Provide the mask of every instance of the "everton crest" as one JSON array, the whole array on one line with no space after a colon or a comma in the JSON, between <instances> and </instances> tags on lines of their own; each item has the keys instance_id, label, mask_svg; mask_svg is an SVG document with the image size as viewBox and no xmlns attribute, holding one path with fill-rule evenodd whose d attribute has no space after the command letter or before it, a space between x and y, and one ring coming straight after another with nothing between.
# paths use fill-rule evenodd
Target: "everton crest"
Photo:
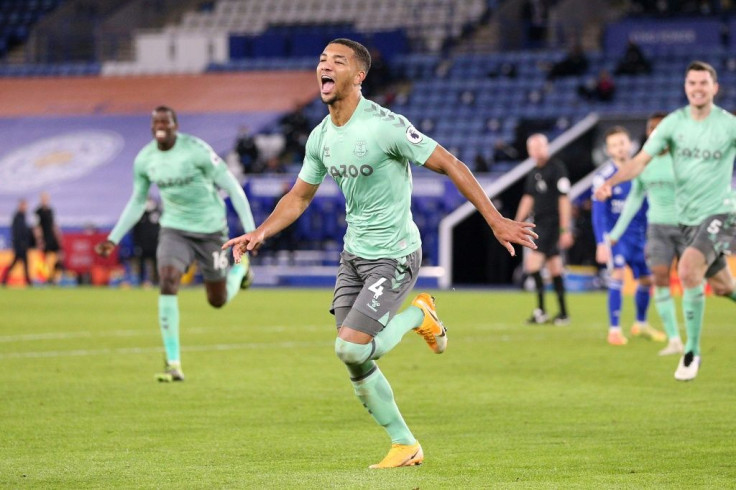
<instances>
[{"instance_id":1,"label":"everton crest","mask_svg":"<svg viewBox=\"0 0 736 490\"><path fill-rule=\"evenodd\" d=\"M367 153L367 146L365 141L364 140L361 140L357 141L353 151L353 154L358 158L363 158Z\"/></svg>"}]
</instances>

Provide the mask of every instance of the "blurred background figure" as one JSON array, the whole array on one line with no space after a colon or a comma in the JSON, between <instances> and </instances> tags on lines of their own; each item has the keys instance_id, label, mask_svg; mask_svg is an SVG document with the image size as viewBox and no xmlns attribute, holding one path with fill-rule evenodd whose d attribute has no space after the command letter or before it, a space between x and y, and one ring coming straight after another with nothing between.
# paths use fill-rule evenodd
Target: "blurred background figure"
<instances>
[{"instance_id":1,"label":"blurred background figure","mask_svg":"<svg viewBox=\"0 0 736 490\"><path fill-rule=\"evenodd\" d=\"M280 157L284 162L291 163L300 163L304 157L304 153L305 145L311 130L310 123L301 106L297 105L293 111L285 115L279 122L281 132L285 139L285 145ZM267 160L266 166L272 169L264 168L264 172L272 172L273 164L269 165Z\"/></svg>"},{"instance_id":2,"label":"blurred background figure","mask_svg":"<svg viewBox=\"0 0 736 490\"><path fill-rule=\"evenodd\" d=\"M36 208L35 212L37 219L37 223L34 229L35 238L37 247L43 254L48 277L47 282L57 284L63 271L63 262L62 235L61 230L56 222L53 209L51 206L50 195L46 192L40 193L40 205Z\"/></svg>"},{"instance_id":3,"label":"blurred background figure","mask_svg":"<svg viewBox=\"0 0 736 490\"><path fill-rule=\"evenodd\" d=\"M553 64L550 69L547 75L547 80L554 80L561 77L581 76L585 74L589 66L589 61L583 50L582 46L576 42L572 46L563 59Z\"/></svg>"},{"instance_id":4,"label":"blurred background figure","mask_svg":"<svg viewBox=\"0 0 736 490\"><path fill-rule=\"evenodd\" d=\"M153 198L149 197L146 202L146 208L141 218L133 228L132 232L133 240L133 261L134 273L137 273L140 286L148 286L158 284L157 264L156 251L158 244L158 236L160 228L159 221L161 213L161 208L159 202Z\"/></svg>"},{"instance_id":5,"label":"blurred background figure","mask_svg":"<svg viewBox=\"0 0 736 490\"><path fill-rule=\"evenodd\" d=\"M587 100L593 101L608 102L612 101L614 97L616 89L615 83L608 70L602 69L599 73L597 78L590 78L585 84L578 86L578 92L580 96Z\"/></svg>"},{"instance_id":6,"label":"blurred background figure","mask_svg":"<svg viewBox=\"0 0 736 490\"><path fill-rule=\"evenodd\" d=\"M651 73L651 62L647 59L639 46L633 41L629 39L626 50L622 58L619 62L615 71L615 75L638 75Z\"/></svg>"},{"instance_id":7,"label":"blurred background figure","mask_svg":"<svg viewBox=\"0 0 736 490\"><path fill-rule=\"evenodd\" d=\"M9 275L14 267L20 262L22 263L26 284L32 287L32 282L29 274L28 257L28 251L32 244L33 238L32 233L26 221L27 203L25 199L19 200L17 209L12 222L12 233L11 231L14 257L8 268L4 271L1 282L3 286L7 285Z\"/></svg>"},{"instance_id":8,"label":"blurred background figure","mask_svg":"<svg viewBox=\"0 0 736 490\"><path fill-rule=\"evenodd\" d=\"M247 126L244 126L240 128L235 145L235 150L241 163L243 174L254 173L256 170L259 157L259 150L256 144L255 140Z\"/></svg>"},{"instance_id":9,"label":"blurred background figure","mask_svg":"<svg viewBox=\"0 0 736 490\"><path fill-rule=\"evenodd\" d=\"M522 4L521 15L523 23L525 38L524 47L530 49L538 49L544 47L547 38L549 17L549 6L547 0L527 0Z\"/></svg>"}]
</instances>

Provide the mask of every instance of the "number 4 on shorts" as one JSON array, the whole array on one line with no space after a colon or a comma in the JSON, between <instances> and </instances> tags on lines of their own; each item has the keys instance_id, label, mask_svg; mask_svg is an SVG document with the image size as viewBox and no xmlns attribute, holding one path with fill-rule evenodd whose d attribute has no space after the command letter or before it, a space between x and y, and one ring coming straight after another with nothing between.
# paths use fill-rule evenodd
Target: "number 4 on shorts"
<instances>
[{"instance_id":1,"label":"number 4 on shorts","mask_svg":"<svg viewBox=\"0 0 736 490\"><path fill-rule=\"evenodd\" d=\"M374 298L377 299L383 294L384 289L382 285L386 280L386 278L381 278L373 284L368 287L368 290L374 293Z\"/></svg>"}]
</instances>

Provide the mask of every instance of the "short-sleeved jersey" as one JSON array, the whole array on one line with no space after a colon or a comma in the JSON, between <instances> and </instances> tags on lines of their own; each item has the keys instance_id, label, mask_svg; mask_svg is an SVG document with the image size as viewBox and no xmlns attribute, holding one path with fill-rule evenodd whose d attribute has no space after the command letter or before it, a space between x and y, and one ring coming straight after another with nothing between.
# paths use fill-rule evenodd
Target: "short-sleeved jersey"
<instances>
[{"instance_id":1,"label":"short-sleeved jersey","mask_svg":"<svg viewBox=\"0 0 736 490\"><path fill-rule=\"evenodd\" d=\"M307 141L304 162L298 177L309 184L319 185L327 174L331 175L345 196L347 229L344 239L344 247L347 252L366 259L397 258L407 255L420 247L421 241L410 210L412 186L410 162L423 165L437 146L435 141L419 132L402 116L394 113L362 97L350 119L343 127L334 125L329 115L312 131Z\"/></svg>"},{"instance_id":2,"label":"short-sleeved jersey","mask_svg":"<svg viewBox=\"0 0 736 490\"><path fill-rule=\"evenodd\" d=\"M703 121L692 120L689 105L671 113L661 121L644 146L644 151L650 155L656 155L668 147L672 156L676 190L676 204L680 223L687 225L697 225L711 215L729 212L734 212L731 184L736 153L736 117L716 105Z\"/></svg>"},{"instance_id":3,"label":"short-sleeved jersey","mask_svg":"<svg viewBox=\"0 0 736 490\"><path fill-rule=\"evenodd\" d=\"M634 179L634 185L639 187L646 194L648 205L647 220L649 224L677 225L678 221L675 200L675 179L671 154L668 152L654 157L641 174Z\"/></svg>"},{"instance_id":4,"label":"short-sleeved jersey","mask_svg":"<svg viewBox=\"0 0 736 490\"><path fill-rule=\"evenodd\" d=\"M567 195L570 189L570 183L565 166L558 160L550 160L542 166L536 166L531 170L526 179L524 193L530 195L534 200L534 204L533 213L535 222L559 220L559 197Z\"/></svg>"},{"instance_id":5,"label":"short-sleeved jersey","mask_svg":"<svg viewBox=\"0 0 736 490\"><path fill-rule=\"evenodd\" d=\"M134 178L146 191L151 184L156 184L159 189L163 207L160 223L163 227L198 233L212 233L226 228L226 210L224 202L218 193L215 183L216 172L227 171L225 164L208 144L194 136L179 132L173 147L166 151L159 150L154 139L138 153L134 163Z\"/></svg>"},{"instance_id":6,"label":"short-sleeved jersey","mask_svg":"<svg viewBox=\"0 0 736 490\"><path fill-rule=\"evenodd\" d=\"M631 182L627 181L613 186L611 196L602 202L593 197L592 217L594 232L597 244L605 243L604 235L610 232L621 215L626 199L631 189ZM649 205L645 202L630 222L624 234L619 241L621 242L644 243L646 238L646 229L647 225L646 214ZM593 181L593 192L619 170L612 161L608 161L596 174Z\"/></svg>"}]
</instances>

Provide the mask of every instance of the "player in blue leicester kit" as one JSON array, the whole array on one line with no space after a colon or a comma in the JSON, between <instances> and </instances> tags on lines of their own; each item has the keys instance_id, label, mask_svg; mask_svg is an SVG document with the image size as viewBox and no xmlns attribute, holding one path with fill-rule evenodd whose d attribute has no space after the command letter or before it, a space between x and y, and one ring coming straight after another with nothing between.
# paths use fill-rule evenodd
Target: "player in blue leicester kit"
<instances>
[{"instance_id":1,"label":"player in blue leicester kit","mask_svg":"<svg viewBox=\"0 0 736 490\"><path fill-rule=\"evenodd\" d=\"M592 212L593 226L597 245L596 256L597 262L608 265L610 273L608 288L608 302L609 330L607 339L609 344L618 346L627 344L628 340L623 333L620 324L620 314L622 303L622 291L624 275L624 267L628 265L639 284L635 296L636 320L631 329L632 335L645 337L659 341L665 341L667 336L647 324L647 311L650 300L650 291L652 283L651 273L645 259L644 250L647 223L646 218L647 204L644 204L632 219L626 231L614 245L608 243L608 234L613 228L623 209L625 201L631 187L630 182L616 186L611 197L602 201L594 198ZM611 158L596 175L593 186L594 190L617 172L620 165L629 158L631 147L628 131L624 127L616 126L607 131L605 138L607 152Z\"/></svg>"},{"instance_id":2,"label":"player in blue leicester kit","mask_svg":"<svg viewBox=\"0 0 736 490\"><path fill-rule=\"evenodd\" d=\"M658 353L662 355L682 354L683 346L678 327L674 301L670 291L670 277L673 261L680 258L685 248L685 240L678 224L678 216L675 204L675 179L673 170L671 153L666 150L654 157L643 173L631 181L632 185L620 216L609 236L611 242L617 242L628 227L632 217L636 215L645 200L648 204L647 219L648 224L645 251L647 263L653 275L655 304L668 339L668 345ZM647 138L667 114L657 113L647 119Z\"/></svg>"},{"instance_id":3,"label":"player in blue leicester kit","mask_svg":"<svg viewBox=\"0 0 736 490\"><path fill-rule=\"evenodd\" d=\"M397 407L391 387L375 361L393 349L406 333L413 330L422 336L433 352L443 353L447 345L447 331L437 316L434 300L428 293L420 293L404 311L399 310L416 282L421 262L421 239L410 209L412 187L411 162L448 176L465 197L475 205L501 244L513 255L512 241L534 249L532 225L508 220L498 212L466 166L438 144L415 129L406 119L361 96L361 85L370 67L370 54L364 46L349 39L336 39L328 44L321 55L316 72L322 100L328 107L329 114L312 132L307 142L303 167L292 189L279 201L271 215L254 231L229 241L223 248L232 247L237 261L244 252L257 250L263 242L291 224L304 212L327 175L333 178L345 196L347 226L331 307L338 330L334 352L347 368L355 394L377 423L383 427L391 438L392 446L387 455L371 468L390 468L420 464L424 457L422 447L409 429ZM421 371L421 376L430 378L437 374Z\"/></svg>"}]
</instances>

